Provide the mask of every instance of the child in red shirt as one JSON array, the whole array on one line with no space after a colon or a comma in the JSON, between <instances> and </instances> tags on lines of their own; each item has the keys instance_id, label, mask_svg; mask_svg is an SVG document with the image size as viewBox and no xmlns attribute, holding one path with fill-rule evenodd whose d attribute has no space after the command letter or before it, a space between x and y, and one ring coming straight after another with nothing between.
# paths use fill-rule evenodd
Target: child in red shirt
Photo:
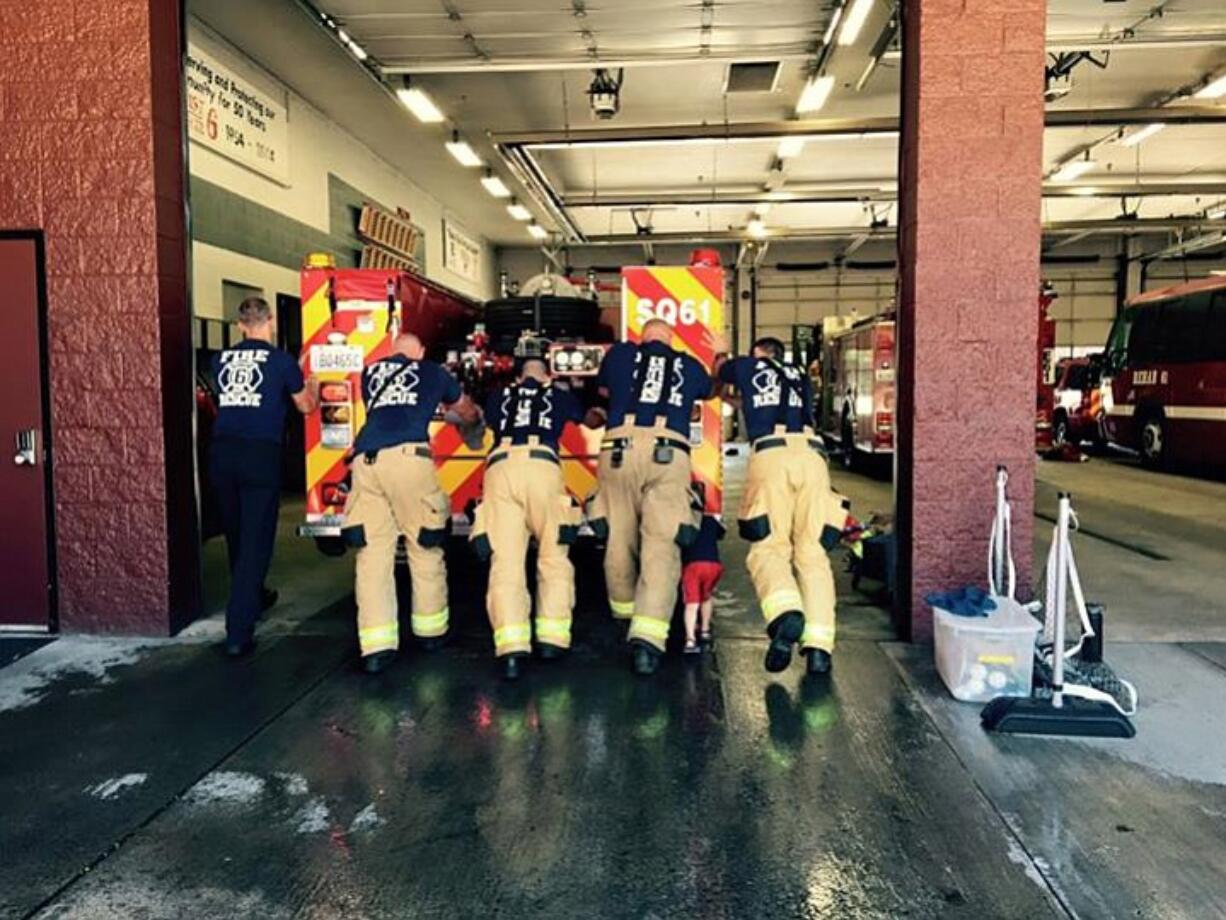
<instances>
[{"instance_id":1,"label":"child in red shirt","mask_svg":"<svg viewBox=\"0 0 1226 920\"><path fill-rule=\"evenodd\" d=\"M711 622L713 611L713 593L724 571L720 561L718 542L723 538L725 530L717 518L709 514L704 514L697 539L689 546L682 550L683 571L682 576L682 589L686 638L684 654L697 654L701 652L699 637L704 645L711 642ZM701 632L696 635L699 624L701 619Z\"/></svg>"}]
</instances>

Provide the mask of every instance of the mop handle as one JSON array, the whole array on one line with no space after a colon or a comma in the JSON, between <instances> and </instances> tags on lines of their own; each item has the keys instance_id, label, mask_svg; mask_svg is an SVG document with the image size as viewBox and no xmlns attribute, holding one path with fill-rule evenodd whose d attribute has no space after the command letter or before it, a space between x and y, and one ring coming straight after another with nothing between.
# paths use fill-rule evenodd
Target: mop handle
<instances>
[{"instance_id":1,"label":"mop handle","mask_svg":"<svg viewBox=\"0 0 1226 920\"><path fill-rule=\"evenodd\" d=\"M1053 661L1053 706L1060 709L1063 705L1064 655L1068 574L1068 567L1070 500L1068 493L1059 493L1059 500L1057 526L1056 583Z\"/></svg>"},{"instance_id":2,"label":"mop handle","mask_svg":"<svg viewBox=\"0 0 1226 920\"><path fill-rule=\"evenodd\" d=\"M995 515L989 541L988 578L990 594L999 596L1007 589L1007 596L1011 599L1015 597L1016 576L1012 557L1011 542L1011 510L1007 498L1007 488L1008 475L1006 467L1002 465L997 467L995 487L996 499Z\"/></svg>"}]
</instances>

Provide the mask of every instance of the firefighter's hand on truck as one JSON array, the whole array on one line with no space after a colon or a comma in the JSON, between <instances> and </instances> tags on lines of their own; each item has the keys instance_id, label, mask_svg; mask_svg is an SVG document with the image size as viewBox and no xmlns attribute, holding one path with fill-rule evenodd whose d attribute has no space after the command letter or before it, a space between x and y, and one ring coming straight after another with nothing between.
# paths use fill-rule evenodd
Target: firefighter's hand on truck
<instances>
[{"instance_id":1,"label":"firefighter's hand on truck","mask_svg":"<svg viewBox=\"0 0 1226 920\"><path fill-rule=\"evenodd\" d=\"M298 393L292 395L292 399L296 408L303 414L309 414L319 407L320 380L312 374L306 378L303 389Z\"/></svg>"}]
</instances>

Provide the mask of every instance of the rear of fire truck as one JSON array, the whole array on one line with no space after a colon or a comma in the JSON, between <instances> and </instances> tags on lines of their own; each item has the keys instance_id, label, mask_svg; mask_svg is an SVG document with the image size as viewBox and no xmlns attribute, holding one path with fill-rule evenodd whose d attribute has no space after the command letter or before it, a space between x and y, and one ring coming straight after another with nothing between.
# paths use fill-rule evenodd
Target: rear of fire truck
<instances>
[{"instance_id":1,"label":"rear of fire truck","mask_svg":"<svg viewBox=\"0 0 1226 920\"><path fill-rule=\"evenodd\" d=\"M722 329L723 273L717 266L628 268L623 271L621 328L603 323L594 282L584 291L560 276L540 275L517 288L505 285L503 295L482 306L404 269L336 269L328 256L311 256L301 276L304 369L321 380L321 407L306 419L306 517L298 533L316 538L324 552L343 552L339 538L349 486L348 464L354 440L365 419L360 383L364 366L389 354L394 337L401 330L419 335L429 358L445 365L479 406L492 392L513 380L517 360L533 357L546 360L556 381L571 390L586 408L599 403L595 379L605 351L620 335L636 341L645 320L659 315L678 330L674 342L710 366L709 332ZM459 429L440 416L431 424L431 441L441 485L451 498L453 533L466 533L481 489L484 460L493 444L488 430L480 443L467 443ZM559 444L564 477L568 490L582 503L594 490L602 431L568 425ZM695 474L704 482L708 510L719 511L721 500L719 405L707 404L697 411L691 433Z\"/></svg>"}]
</instances>

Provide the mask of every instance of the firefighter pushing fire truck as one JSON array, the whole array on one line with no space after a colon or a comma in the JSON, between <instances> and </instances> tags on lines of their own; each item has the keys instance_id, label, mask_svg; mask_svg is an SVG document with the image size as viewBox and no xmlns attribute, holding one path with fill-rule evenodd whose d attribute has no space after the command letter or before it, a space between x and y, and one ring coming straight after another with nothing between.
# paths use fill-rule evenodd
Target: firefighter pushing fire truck
<instances>
[{"instance_id":1,"label":"firefighter pushing fire truck","mask_svg":"<svg viewBox=\"0 0 1226 920\"><path fill-rule=\"evenodd\" d=\"M307 418L305 435L306 513L299 534L314 537L325 552L339 552L353 443L367 416L360 395L361 372L367 365L388 355L397 332L411 332L421 340L427 356L447 367L479 406L493 390L513 380L517 360L538 356L547 362L552 376L573 393L587 409L597 403L595 380L605 350L619 338L636 341L645 321L654 317L670 322L682 347L710 367L714 356L703 352L705 342L722 329L723 271L717 265L624 268L619 329L602 322L594 291L584 291L559 276L540 276L524 284L517 295L501 297L482 305L408 271L393 269L337 269L329 256L310 256L301 275L304 370L321 379L321 408ZM493 442L489 433L469 444L460 428L440 415L430 425L431 445L440 482L449 497L452 531L461 534L470 529L472 510L481 493L483 466ZM709 402L697 410L691 428L695 473L704 483L708 511L719 512L722 494L720 407ZM568 425L561 438L559 455L567 489L581 504L594 492L601 432Z\"/></svg>"}]
</instances>

